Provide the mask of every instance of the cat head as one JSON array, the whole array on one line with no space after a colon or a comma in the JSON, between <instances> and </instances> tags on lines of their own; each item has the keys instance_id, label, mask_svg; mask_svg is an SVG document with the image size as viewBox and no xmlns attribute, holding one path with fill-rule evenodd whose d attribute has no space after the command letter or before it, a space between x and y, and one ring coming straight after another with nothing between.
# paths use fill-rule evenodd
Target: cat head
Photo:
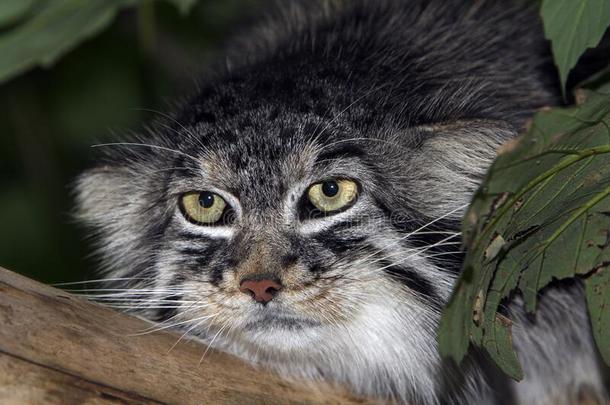
<instances>
[{"instance_id":1,"label":"cat head","mask_svg":"<svg viewBox=\"0 0 610 405\"><path fill-rule=\"evenodd\" d=\"M131 298L131 305L149 318L188 330L192 334L252 358L275 359L314 353L318 356L330 347L326 343L348 333L354 346L374 344L392 336L391 325L404 325L406 344L432 352L435 323L460 266L459 224L466 205L500 142L515 133L508 123L476 118L411 126L384 118L362 125L364 110L358 106L358 96L346 104L334 105L322 115L289 109L278 102L248 104L239 91L243 83L222 83L207 91L216 95L188 105L187 112L158 124L150 135L103 146L108 152L103 164L83 174L76 185L80 217L98 233L97 244L107 273L122 288L131 288L121 298ZM215 113L219 97L225 110Z\"/></svg>"},{"instance_id":2,"label":"cat head","mask_svg":"<svg viewBox=\"0 0 610 405\"><path fill-rule=\"evenodd\" d=\"M295 374L349 381L361 392L378 392L392 381L394 392L431 393L436 384L429 371L438 365L435 334L439 316L461 265L459 220L500 144L516 133L532 110L554 100L539 72L549 66L548 51L540 40L525 48L513 37L542 38L529 33L540 28L534 23L510 24L511 18L534 22L497 1L489 8L449 1L455 12L419 0L415 13L400 2L359 3L329 27L293 13L298 32L271 26L270 53L256 56L208 82L172 116L153 125L148 133L102 147L107 153L99 165L80 176L76 188L79 217L92 228L105 273L120 290L121 305L169 326L175 327L244 358Z\"/></svg>"}]
</instances>

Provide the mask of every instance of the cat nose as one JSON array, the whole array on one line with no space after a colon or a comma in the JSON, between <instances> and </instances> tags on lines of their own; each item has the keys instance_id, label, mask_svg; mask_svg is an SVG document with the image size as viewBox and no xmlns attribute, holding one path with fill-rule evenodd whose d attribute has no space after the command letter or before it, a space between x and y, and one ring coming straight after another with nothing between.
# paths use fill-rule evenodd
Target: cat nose
<instances>
[{"instance_id":1,"label":"cat nose","mask_svg":"<svg viewBox=\"0 0 610 405\"><path fill-rule=\"evenodd\" d=\"M273 299L277 292L282 289L282 285L273 280L269 279L251 280L253 279L245 279L240 284L240 291L249 295L256 301L265 304Z\"/></svg>"}]
</instances>

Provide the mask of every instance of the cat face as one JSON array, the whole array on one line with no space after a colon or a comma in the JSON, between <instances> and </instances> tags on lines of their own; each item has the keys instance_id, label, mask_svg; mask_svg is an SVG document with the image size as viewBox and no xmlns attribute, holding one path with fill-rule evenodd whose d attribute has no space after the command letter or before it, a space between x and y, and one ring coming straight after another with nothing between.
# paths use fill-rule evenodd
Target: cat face
<instances>
[{"instance_id":1,"label":"cat face","mask_svg":"<svg viewBox=\"0 0 610 405\"><path fill-rule=\"evenodd\" d=\"M203 301L206 306L189 311L188 304L175 320L206 318L200 335L208 337L208 330L218 333L224 327L225 334L262 354L301 351L321 334L332 336L333 330L357 322L370 307L410 306L411 322L425 322L426 312L438 312L450 286L449 278L434 270L432 263L424 263L418 252L424 251L439 258L439 263L449 260L459 250L451 215L442 227L443 221L418 231L429 220L409 210L392 208L397 204L405 204L399 190L405 186L374 162L388 157L380 151L394 144L389 140L380 140L386 146L372 147L370 140L359 141L339 129L325 135L315 132L315 124L304 122L289 129L275 130L271 126L246 129L228 151L219 145L207 145L207 152L188 160L189 170L169 180L168 188L172 190L162 250L159 254L158 272L165 275L160 289L183 284L184 292L178 299L193 303ZM402 146L402 156L408 155L407 146ZM209 210L215 215L206 222ZM266 140L256 133L266 133ZM169 313L158 318L165 321Z\"/></svg>"},{"instance_id":2,"label":"cat face","mask_svg":"<svg viewBox=\"0 0 610 405\"><path fill-rule=\"evenodd\" d=\"M100 251L108 272L132 289L132 306L149 318L180 329L255 362L275 362L302 356L304 363L329 355L328 350L368 350L374 344L380 360L393 355L390 340L400 339L422 365L436 358L434 340L436 322L460 265L459 220L470 195L498 143L512 133L504 123L477 120L407 127L381 125L374 131L354 125L353 112L336 109L321 117L262 105L233 115L230 120L184 121L179 118L158 126L158 132L133 142L112 145L107 164L82 175L78 187L81 216L100 233ZM230 102L240 104L238 96Z\"/></svg>"}]
</instances>

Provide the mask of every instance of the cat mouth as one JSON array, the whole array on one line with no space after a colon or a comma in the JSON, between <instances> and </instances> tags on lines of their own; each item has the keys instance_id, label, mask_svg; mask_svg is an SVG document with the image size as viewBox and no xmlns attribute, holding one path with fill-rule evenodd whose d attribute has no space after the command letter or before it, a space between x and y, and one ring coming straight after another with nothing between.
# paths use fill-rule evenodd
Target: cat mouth
<instances>
[{"instance_id":1,"label":"cat mouth","mask_svg":"<svg viewBox=\"0 0 610 405\"><path fill-rule=\"evenodd\" d=\"M246 322L244 329L251 331L268 330L273 328L280 329L296 330L317 327L322 324L318 321L302 317L286 315L287 314L271 313L264 313Z\"/></svg>"}]
</instances>

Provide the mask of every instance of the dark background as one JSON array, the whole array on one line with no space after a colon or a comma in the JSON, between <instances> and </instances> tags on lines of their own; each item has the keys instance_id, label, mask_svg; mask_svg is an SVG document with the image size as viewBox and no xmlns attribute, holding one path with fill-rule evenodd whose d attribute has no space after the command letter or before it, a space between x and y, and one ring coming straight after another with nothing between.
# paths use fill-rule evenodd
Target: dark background
<instances>
[{"instance_id":1,"label":"dark background","mask_svg":"<svg viewBox=\"0 0 610 405\"><path fill-rule=\"evenodd\" d=\"M87 258L90 251L83 230L70 218L73 207L70 185L79 172L91 165L95 154L91 146L118 133L138 129L157 114L152 111L168 111L171 101L188 93L198 74L211 59L227 37L261 9L261 0L201 0L186 17L171 5L161 1L145 2L137 8L124 10L110 27L94 38L82 43L47 71L39 68L0 85L0 266L48 283L58 283L94 278L95 261Z\"/></svg>"}]
</instances>

